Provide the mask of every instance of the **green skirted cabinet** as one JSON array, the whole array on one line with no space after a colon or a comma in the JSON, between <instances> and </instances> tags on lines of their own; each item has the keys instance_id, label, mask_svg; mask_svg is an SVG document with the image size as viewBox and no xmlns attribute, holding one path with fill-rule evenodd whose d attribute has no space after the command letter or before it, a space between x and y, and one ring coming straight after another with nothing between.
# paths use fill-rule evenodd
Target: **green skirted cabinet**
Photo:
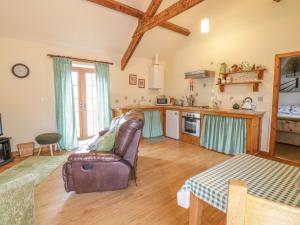
<instances>
[{"instance_id":1,"label":"green skirted cabinet","mask_svg":"<svg viewBox=\"0 0 300 225\"><path fill-rule=\"evenodd\" d=\"M158 108L154 106L153 107L149 107L145 108L141 107L141 108L144 112L144 120L143 137L146 138L150 138L163 136L165 132L165 112L162 108ZM129 108L125 107L124 108L112 109L112 116L113 118L121 115L128 112L129 111L135 108L127 107Z\"/></svg>"},{"instance_id":2,"label":"green skirted cabinet","mask_svg":"<svg viewBox=\"0 0 300 225\"><path fill-rule=\"evenodd\" d=\"M148 110L144 111L144 120L143 137L146 138L151 138L163 136L163 128L161 111L159 110Z\"/></svg>"},{"instance_id":3,"label":"green skirted cabinet","mask_svg":"<svg viewBox=\"0 0 300 225\"><path fill-rule=\"evenodd\" d=\"M200 141L200 145L206 148L218 151L227 154L240 154L245 153L254 155L258 153L260 149L261 125L261 117L257 116L243 115L238 114L236 115L232 114L230 115L213 113L211 114L202 114L201 129L202 131Z\"/></svg>"},{"instance_id":4,"label":"green skirted cabinet","mask_svg":"<svg viewBox=\"0 0 300 225\"><path fill-rule=\"evenodd\" d=\"M205 115L202 121L203 122L201 139L200 140L200 144L204 147L208 149L212 149L226 154L239 154L246 153L246 132L247 128L246 123L246 119L242 118L236 118L220 116L210 115Z\"/></svg>"}]
</instances>

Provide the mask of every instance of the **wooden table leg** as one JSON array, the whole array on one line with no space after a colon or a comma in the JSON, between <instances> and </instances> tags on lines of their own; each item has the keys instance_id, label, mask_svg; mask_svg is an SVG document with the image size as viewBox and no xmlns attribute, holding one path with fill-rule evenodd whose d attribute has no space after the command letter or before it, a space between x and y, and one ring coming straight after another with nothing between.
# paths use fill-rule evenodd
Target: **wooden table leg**
<instances>
[{"instance_id":1,"label":"wooden table leg","mask_svg":"<svg viewBox=\"0 0 300 225\"><path fill-rule=\"evenodd\" d=\"M201 225L202 219L202 215L204 204L204 202L200 199L196 197L193 193L190 193L190 201L189 218L189 225Z\"/></svg>"}]
</instances>

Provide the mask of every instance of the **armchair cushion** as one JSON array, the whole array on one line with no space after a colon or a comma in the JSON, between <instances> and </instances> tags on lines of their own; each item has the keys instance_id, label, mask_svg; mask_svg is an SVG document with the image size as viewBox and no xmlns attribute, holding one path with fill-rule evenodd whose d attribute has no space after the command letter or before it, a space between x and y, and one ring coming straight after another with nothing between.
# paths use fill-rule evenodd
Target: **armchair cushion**
<instances>
[{"instance_id":1,"label":"armchair cushion","mask_svg":"<svg viewBox=\"0 0 300 225\"><path fill-rule=\"evenodd\" d=\"M109 132L111 131L107 132L102 136L98 137L88 146L88 150L97 151L112 151L115 145L115 141L117 133L117 131L113 132Z\"/></svg>"},{"instance_id":2,"label":"armchair cushion","mask_svg":"<svg viewBox=\"0 0 300 225\"><path fill-rule=\"evenodd\" d=\"M119 129L119 125L121 120L123 116L122 114L121 116L113 118L109 128L110 129L108 130L113 132L118 130Z\"/></svg>"}]
</instances>

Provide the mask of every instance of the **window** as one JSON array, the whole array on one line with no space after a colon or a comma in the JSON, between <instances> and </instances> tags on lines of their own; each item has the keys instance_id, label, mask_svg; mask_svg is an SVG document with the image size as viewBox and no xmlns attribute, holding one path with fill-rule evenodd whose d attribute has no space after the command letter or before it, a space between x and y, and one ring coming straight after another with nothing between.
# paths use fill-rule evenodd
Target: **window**
<instances>
[{"instance_id":1,"label":"window","mask_svg":"<svg viewBox=\"0 0 300 225\"><path fill-rule=\"evenodd\" d=\"M77 134L79 139L85 139L89 138L93 136L98 132L96 128L96 117L95 119L96 113L95 114L96 106L96 79L95 72L93 68L73 67L72 75L73 91L73 95L75 107L75 113Z\"/></svg>"}]
</instances>

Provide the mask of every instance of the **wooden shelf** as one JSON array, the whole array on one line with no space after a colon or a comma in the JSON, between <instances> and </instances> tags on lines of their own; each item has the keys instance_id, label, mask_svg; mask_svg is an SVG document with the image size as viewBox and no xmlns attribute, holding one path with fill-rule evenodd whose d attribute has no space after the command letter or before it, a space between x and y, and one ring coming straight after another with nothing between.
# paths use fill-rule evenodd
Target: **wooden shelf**
<instances>
[{"instance_id":1,"label":"wooden shelf","mask_svg":"<svg viewBox=\"0 0 300 225\"><path fill-rule=\"evenodd\" d=\"M254 70L246 70L234 72L224 73L220 73L221 76L225 79L226 79L228 75L235 74L250 73L256 73L257 75L257 79L259 80L263 80L264 71L267 69L256 69Z\"/></svg>"},{"instance_id":2,"label":"wooden shelf","mask_svg":"<svg viewBox=\"0 0 300 225\"><path fill-rule=\"evenodd\" d=\"M258 92L259 90L259 84L263 83L261 82L263 81L237 81L228 83L220 84L216 84L218 85L221 92L224 92L225 90L225 86L228 85L235 85L248 84L253 86L253 92Z\"/></svg>"}]
</instances>

